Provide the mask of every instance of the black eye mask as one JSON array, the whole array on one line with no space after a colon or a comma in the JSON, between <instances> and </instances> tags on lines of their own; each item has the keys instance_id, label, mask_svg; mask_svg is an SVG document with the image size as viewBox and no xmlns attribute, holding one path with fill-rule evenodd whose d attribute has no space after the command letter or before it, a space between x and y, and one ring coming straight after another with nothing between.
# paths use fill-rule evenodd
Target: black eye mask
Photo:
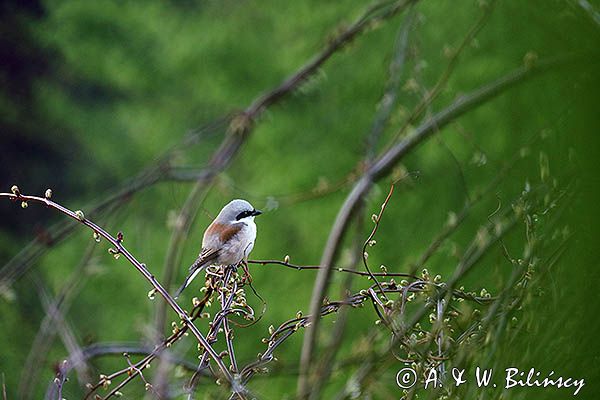
<instances>
[{"instance_id":1,"label":"black eye mask","mask_svg":"<svg viewBox=\"0 0 600 400\"><path fill-rule=\"evenodd\" d=\"M236 220L239 220L251 216L256 216L261 214L263 213L259 210L248 210L242 212L237 215Z\"/></svg>"}]
</instances>

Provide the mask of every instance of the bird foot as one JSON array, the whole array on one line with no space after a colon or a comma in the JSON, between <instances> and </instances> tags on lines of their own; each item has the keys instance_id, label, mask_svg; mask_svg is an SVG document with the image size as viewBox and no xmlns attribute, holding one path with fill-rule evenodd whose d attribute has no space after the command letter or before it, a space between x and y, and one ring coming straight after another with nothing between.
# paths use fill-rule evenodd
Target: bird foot
<instances>
[{"instance_id":1,"label":"bird foot","mask_svg":"<svg viewBox=\"0 0 600 400\"><path fill-rule=\"evenodd\" d=\"M250 273L248 268L248 264L246 262L242 262L242 267L244 271L244 275L242 278L241 283L243 284L250 283L248 284L252 283L252 277Z\"/></svg>"}]
</instances>

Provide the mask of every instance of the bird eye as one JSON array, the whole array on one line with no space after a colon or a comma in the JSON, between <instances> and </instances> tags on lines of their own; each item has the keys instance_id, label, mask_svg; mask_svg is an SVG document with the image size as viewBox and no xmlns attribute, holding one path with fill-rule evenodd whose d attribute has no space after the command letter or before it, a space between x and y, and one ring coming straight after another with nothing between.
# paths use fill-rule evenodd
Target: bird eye
<instances>
[{"instance_id":1,"label":"bird eye","mask_svg":"<svg viewBox=\"0 0 600 400\"><path fill-rule=\"evenodd\" d=\"M252 212L250 211L243 211L237 215L236 220L240 221L239 220L247 217L251 215Z\"/></svg>"}]
</instances>

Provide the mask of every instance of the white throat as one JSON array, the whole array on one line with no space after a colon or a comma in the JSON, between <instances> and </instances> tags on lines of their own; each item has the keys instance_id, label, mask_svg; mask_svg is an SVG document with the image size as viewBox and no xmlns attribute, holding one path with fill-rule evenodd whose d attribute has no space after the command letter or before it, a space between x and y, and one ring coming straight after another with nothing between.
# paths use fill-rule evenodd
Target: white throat
<instances>
[{"instance_id":1,"label":"white throat","mask_svg":"<svg viewBox=\"0 0 600 400\"><path fill-rule=\"evenodd\" d=\"M255 216L250 216L243 218L236 222L241 222L246 224L249 225L255 225L254 218L255 220Z\"/></svg>"}]
</instances>

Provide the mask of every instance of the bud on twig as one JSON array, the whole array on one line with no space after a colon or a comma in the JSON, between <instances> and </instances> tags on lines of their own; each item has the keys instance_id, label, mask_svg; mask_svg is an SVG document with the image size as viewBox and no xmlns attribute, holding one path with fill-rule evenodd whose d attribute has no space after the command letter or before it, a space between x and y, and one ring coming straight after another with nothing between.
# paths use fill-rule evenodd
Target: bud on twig
<instances>
[{"instance_id":1,"label":"bud on twig","mask_svg":"<svg viewBox=\"0 0 600 400\"><path fill-rule=\"evenodd\" d=\"M82 210L77 210L75 213L77 218L81 221L84 221L85 217L85 216Z\"/></svg>"},{"instance_id":2,"label":"bud on twig","mask_svg":"<svg viewBox=\"0 0 600 400\"><path fill-rule=\"evenodd\" d=\"M120 253L119 250L115 249L111 247L111 248L108 249L109 254L110 254L116 259L118 259L120 257Z\"/></svg>"}]
</instances>

